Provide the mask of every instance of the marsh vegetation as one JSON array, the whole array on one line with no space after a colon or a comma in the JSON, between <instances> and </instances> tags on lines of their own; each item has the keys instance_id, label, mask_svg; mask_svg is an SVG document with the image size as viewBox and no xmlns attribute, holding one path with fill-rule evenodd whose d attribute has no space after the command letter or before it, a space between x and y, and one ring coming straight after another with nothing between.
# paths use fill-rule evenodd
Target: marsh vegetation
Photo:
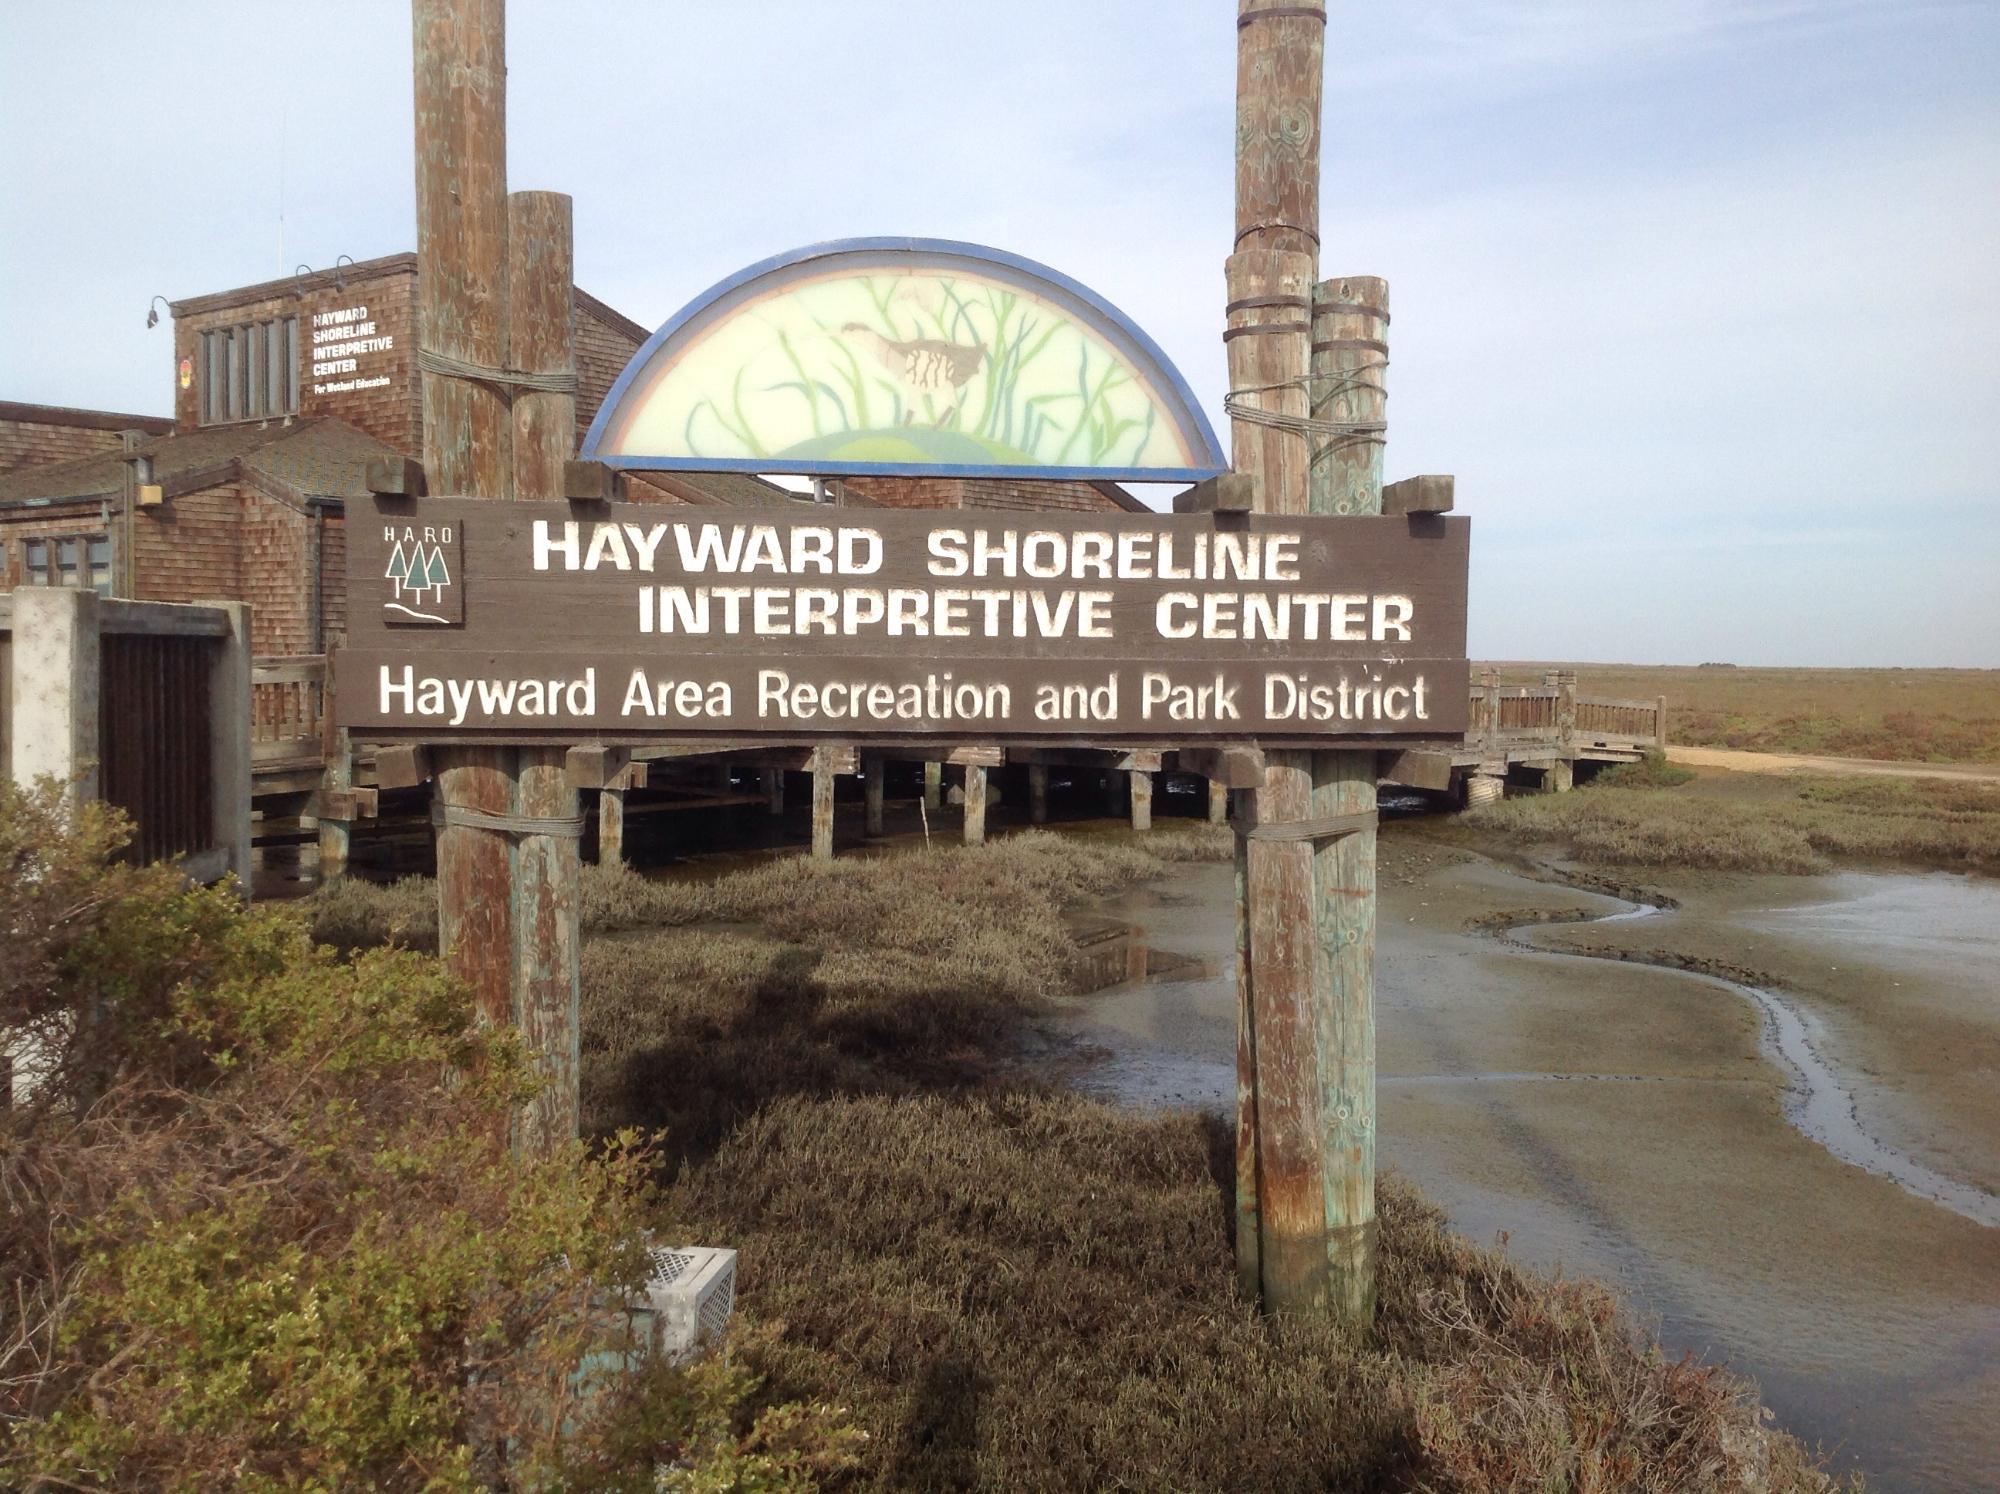
<instances>
[{"instance_id":1,"label":"marsh vegetation","mask_svg":"<svg viewBox=\"0 0 2000 1494\"><path fill-rule=\"evenodd\" d=\"M2000 671L1961 669L1792 669L1719 666L1637 666L1593 663L1563 666L1578 669L1584 693L1641 698L1666 697L1669 709L1669 741L1680 744L1758 751L1936 763L2000 763ZM1505 684L1538 683L1547 664L1507 663L1498 666Z\"/></svg>"},{"instance_id":2,"label":"marsh vegetation","mask_svg":"<svg viewBox=\"0 0 2000 1494\"><path fill-rule=\"evenodd\" d=\"M1694 775L1659 761L1603 772L1597 780L1571 794L1521 796L1467 813L1457 824L1439 823L1439 834L1502 841L1515 851L1540 842L1587 863L1807 874L1825 871L1837 861L1914 865L1964 871L2000 871L2000 787L1984 783L1830 778L1813 780L1734 774Z\"/></svg>"},{"instance_id":3,"label":"marsh vegetation","mask_svg":"<svg viewBox=\"0 0 2000 1494\"><path fill-rule=\"evenodd\" d=\"M1763 1428L1753 1389L1721 1369L1664 1358L1603 1287L1541 1277L1448 1232L1439 1213L1394 1177L1382 1186L1383 1303L1377 1335L1364 1343L1322 1323L1266 1323L1235 1297L1230 1236L1232 1140L1217 1120L1117 1110L1049 1086L1028 1061L1036 1013L1071 987L1078 956L1062 924L1066 905L1158 873L1173 859L1226 857L1231 839L1201 826L1135 841L1020 833L976 851L953 848L824 863L794 857L698 883L654 882L613 870L587 876L583 1027L586 1123L601 1136L625 1127L663 1128L663 1228L742 1249L743 1315L765 1330L744 1353L774 1399L845 1406L868 1435L853 1485L886 1488L1447 1489L1829 1487L1799 1444ZM422 882L379 893L354 884L319 903L321 935L365 942L401 918L416 933L431 892Z\"/></svg>"}]
</instances>

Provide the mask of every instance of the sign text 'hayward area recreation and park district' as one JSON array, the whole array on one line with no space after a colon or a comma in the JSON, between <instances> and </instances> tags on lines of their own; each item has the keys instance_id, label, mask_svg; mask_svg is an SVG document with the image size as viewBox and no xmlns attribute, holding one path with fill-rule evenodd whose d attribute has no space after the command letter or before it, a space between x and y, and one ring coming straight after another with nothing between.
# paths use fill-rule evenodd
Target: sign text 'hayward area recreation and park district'
<instances>
[{"instance_id":1,"label":"sign text 'hayward area recreation and park district'","mask_svg":"<svg viewBox=\"0 0 2000 1494\"><path fill-rule=\"evenodd\" d=\"M1246 741L1454 737L1465 729L1467 520L1434 516L1345 518L857 509L796 504L796 511L385 498L349 506L350 642L338 656L338 716L351 729L437 740L609 740L696 736L967 737L998 742L1207 737Z\"/></svg>"}]
</instances>

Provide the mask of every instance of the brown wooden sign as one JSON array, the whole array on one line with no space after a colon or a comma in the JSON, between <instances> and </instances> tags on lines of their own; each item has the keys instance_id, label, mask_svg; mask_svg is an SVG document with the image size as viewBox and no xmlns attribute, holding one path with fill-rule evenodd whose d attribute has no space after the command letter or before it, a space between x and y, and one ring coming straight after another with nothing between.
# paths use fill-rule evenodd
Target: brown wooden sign
<instances>
[{"instance_id":1,"label":"brown wooden sign","mask_svg":"<svg viewBox=\"0 0 2000 1494\"><path fill-rule=\"evenodd\" d=\"M339 724L374 737L533 742L699 739L970 739L1003 743L1216 739L1301 746L1348 740L1370 744L1460 737L1468 722L1466 646L1467 520L1429 515L1327 518L867 510L805 505L770 511L641 504L587 505L383 496L348 507L349 632L336 664Z\"/></svg>"}]
</instances>

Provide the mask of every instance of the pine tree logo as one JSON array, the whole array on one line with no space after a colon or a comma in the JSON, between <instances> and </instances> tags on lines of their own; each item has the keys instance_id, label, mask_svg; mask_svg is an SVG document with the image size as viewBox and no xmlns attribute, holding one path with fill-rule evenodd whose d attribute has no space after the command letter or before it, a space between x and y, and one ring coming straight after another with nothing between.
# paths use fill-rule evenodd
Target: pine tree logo
<instances>
[{"instance_id":1,"label":"pine tree logo","mask_svg":"<svg viewBox=\"0 0 2000 1494\"><path fill-rule=\"evenodd\" d=\"M385 538L391 545L383 577L391 587L383 609L404 619L448 624L457 622L451 565L446 554L455 548L456 533L452 526L405 526L401 529L385 528Z\"/></svg>"}]
</instances>

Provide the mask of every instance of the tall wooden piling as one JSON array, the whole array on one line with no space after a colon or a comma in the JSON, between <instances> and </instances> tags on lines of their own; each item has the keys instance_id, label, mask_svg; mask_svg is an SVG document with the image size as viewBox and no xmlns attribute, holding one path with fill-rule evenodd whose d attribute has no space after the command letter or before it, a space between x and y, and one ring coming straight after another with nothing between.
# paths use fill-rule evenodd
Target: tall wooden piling
<instances>
[{"instance_id":1,"label":"tall wooden piling","mask_svg":"<svg viewBox=\"0 0 2000 1494\"><path fill-rule=\"evenodd\" d=\"M1350 834L1318 842L1315 851L1318 1022L1330 1307L1342 1320L1361 1327L1373 1323L1375 1294L1376 1077L1373 973L1376 926L1376 829L1369 823ZM1381 513L1389 314L1387 283L1376 277L1354 276L1325 279L1315 287L1311 358L1313 415L1326 425L1316 433L1309 491L1311 512L1323 515L1365 515ZM1312 814L1316 818L1372 816L1377 806L1377 765L1373 751L1315 753Z\"/></svg>"},{"instance_id":2,"label":"tall wooden piling","mask_svg":"<svg viewBox=\"0 0 2000 1494\"><path fill-rule=\"evenodd\" d=\"M1027 770L1029 794L1029 818L1031 824L1040 825L1046 823L1048 815L1048 792L1049 770L1046 764L1030 764Z\"/></svg>"},{"instance_id":3,"label":"tall wooden piling","mask_svg":"<svg viewBox=\"0 0 2000 1494\"><path fill-rule=\"evenodd\" d=\"M561 471L574 439L571 247L567 198L529 193L510 204L506 188L504 0L413 0L418 256L418 359L422 383L424 466L430 492L497 498L561 496ZM582 827L561 754L544 749L453 748L438 755L437 790L440 943L455 974L466 981L485 1020L518 1025L547 1083L515 1123L516 1148L533 1151L574 1137L577 1127L577 839ZM528 387L511 376L517 369L557 377ZM522 240L510 248L510 219Z\"/></svg>"},{"instance_id":4,"label":"tall wooden piling","mask_svg":"<svg viewBox=\"0 0 2000 1494\"><path fill-rule=\"evenodd\" d=\"M1314 816L1317 772L1311 752L1268 750L1263 784L1251 791L1239 864L1239 1274L1271 1312L1324 1311L1349 1297L1332 1289L1330 1265L1347 1254L1329 1203L1346 1192L1328 1148L1325 1109L1339 1105L1324 1049L1336 1034L1333 1014L1344 998L1330 984L1350 962L1327 957L1322 941L1347 929L1320 916L1314 842L1286 832ZM1234 467L1253 477L1260 511L1301 515L1309 510L1308 363L1318 247L1319 143L1325 16L1320 7L1272 0L1239 0L1235 251L1227 260L1227 350Z\"/></svg>"}]
</instances>

